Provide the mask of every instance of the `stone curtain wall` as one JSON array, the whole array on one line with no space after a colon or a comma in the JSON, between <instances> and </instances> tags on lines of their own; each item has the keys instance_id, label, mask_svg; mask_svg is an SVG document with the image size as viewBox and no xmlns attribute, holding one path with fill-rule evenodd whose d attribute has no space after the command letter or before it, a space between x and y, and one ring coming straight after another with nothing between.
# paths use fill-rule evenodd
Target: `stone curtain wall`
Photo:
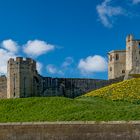
<instances>
[{"instance_id":1,"label":"stone curtain wall","mask_svg":"<svg viewBox=\"0 0 140 140\"><path fill-rule=\"evenodd\" d=\"M116 78L118 79L106 80L101 80L91 79L87 79L65 78L56 78L46 77L42 80L44 81L43 86L43 92L39 95L42 96L61 96L73 98L79 96L88 92L94 90L101 88L108 85L122 81L123 81L124 77Z\"/></svg>"},{"instance_id":2,"label":"stone curtain wall","mask_svg":"<svg viewBox=\"0 0 140 140\"><path fill-rule=\"evenodd\" d=\"M88 79L64 78L57 78L45 77L41 77L39 74L38 79L39 82L38 85L34 87L34 90L37 90L31 95L34 96L62 96L72 98L74 98L81 95L86 93L90 91L98 89L111 84L122 81L123 79L123 77L117 78L118 79L108 80L100 80L92 79ZM0 79L0 98L7 98L7 80L5 76L1 76ZM37 92L38 90L38 94Z\"/></svg>"},{"instance_id":3,"label":"stone curtain wall","mask_svg":"<svg viewBox=\"0 0 140 140\"><path fill-rule=\"evenodd\" d=\"M93 122L59 122L49 123L45 122L43 123L1 123L0 126L0 140L140 140L140 122L99 122L101 123Z\"/></svg>"}]
</instances>

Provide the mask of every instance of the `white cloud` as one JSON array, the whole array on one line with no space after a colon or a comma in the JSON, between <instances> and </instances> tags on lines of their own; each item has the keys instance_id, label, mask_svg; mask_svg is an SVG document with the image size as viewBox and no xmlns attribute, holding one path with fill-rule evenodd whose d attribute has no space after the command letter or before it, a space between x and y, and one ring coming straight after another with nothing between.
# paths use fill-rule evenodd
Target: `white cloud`
<instances>
[{"instance_id":1,"label":"white cloud","mask_svg":"<svg viewBox=\"0 0 140 140\"><path fill-rule=\"evenodd\" d=\"M43 64L39 62L36 63L37 67L37 70L40 74L42 72Z\"/></svg>"},{"instance_id":2,"label":"white cloud","mask_svg":"<svg viewBox=\"0 0 140 140\"><path fill-rule=\"evenodd\" d=\"M6 51L8 50L0 49L0 73L2 74L6 74L7 72L7 62L9 59L10 58L15 58L16 57L13 53Z\"/></svg>"},{"instance_id":3,"label":"white cloud","mask_svg":"<svg viewBox=\"0 0 140 140\"><path fill-rule=\"evenodd\" d=\"M101 56L97 55L93 55L95 56L88 56L87 58L83 59L81 59L78 65L78 69L80 70L82 74L90 74L96 72L103 72L107 70L107 62L105 58Z\"/></svg>"},{"instance_id":4,"label":"white cloud","mask_svg":"<svg viewBox=\"0 0 140 140\"><path fill-rule=\"evenodd\" d=\"M11 39L7 39L9 40L4 40L1 45L2 45L2 47L10 52L15 53L19 52L18 51L19 46L18 45L16 42Z\"/></svg>"},{"instance_id":5,"label":"white cloud","mask_svg":"<svg viewBox=\"0 0 140 140\"><path fill-rule=\"evenodd\" d=\"M102 24L106 27L110 27L109 28L113 26L113 18L120 15L124 15L125 13L125 11L122 7L118 6L111 6L111 4L110 4L112 0L104 0L104 2L100 3L102 4L97 5L96 9L100 20Z\"/></svg>"},{"instance_id":6,"label":"white cloud","mask_svg":"<svg viewBox=\"0 0 140 140\"><path fill-rule=\"evenodd\" d=\"M44 41L39 40L35 40L31 41L31 40L26 43L28 44L25 44L23 49L24 53L25 53L30 56L35 57L39 56L48 52L52 50L54 50L55 46L50 44L48 44Z\"/></svg>"},{"instance_id":7,"label":"white cloud","mask_svg":"<svg viewBox=\"0 0 140 140\"><path fill-rule=\"evenodd\" d=\"M70 67L74 61L75 60L71 57L66 57L64 61L61 65L57 66L56 66L52 64L47 65L46 68L47 72L51 74L54 74L58 75L63 76L67 73L70 73L72 71L72 67Z\"/></svg>"},{"instance_id":8,"label":"white cloud","mask_svg":"<svg viewBox=\"0 0 140 140\"><path fill-rule=\"evenodd\" d=\"M74 61L72 57L66 57L64 62L62 63L62 67L66 68L67 67L71 65Z\"/></svg>"},{"instance_id":9,"label":"white cloud","mask_svg":"<svg viewBox=\"0 0 140 140\"><path fill-rule=\"evenodd\" d=\"M6 74L7 72L7 62L9 59L10 58L14 58L17 56L14 54L18 53L18 49L19 47L17 43L11 39L6 40L2 41L0 48L0 74Z\"/></svg>"},{"instance_id":10,"label":"white cloud","mask_svg":"<svg viewBox=\"0 0 140 140\"><path fill-rule=\"evenodd\" d=\"M63 71L59 69L54 65L52 64L50 64L46 66L47 72L51 74L53 74L64 75Z\"/></svg>"},{"instance_id":11,"label":"white cloud","mask_svg":"<svg viewBox=\"0 0 140 140\"><path fill-rule=\"evenodd\" d=\"M49 65L48 64L46 68L47 70L50 74L56 74L57 73L57 69L54 65L50 64Z\"/></svg>"},{"instance_id":12,"label":"white cloud","mask_svg":"<svg viewBox=\"0 0 140 140\"><path fill-rule=\"evenodd\" d=\"M140 3L140 0L132 0L133 4L136 4Z\"/></svg>"},{"instance_id":13,"label":"white cloud","mask_svg":"<svg viewBox=\"0 0 140 140\"><path fill-rule=\"evenodd\" d=\"M32 41L29 41L24 45L19 46L16 42L11 39L7 39L9 40L3 40L0 44L0 74L6 74L7 72L7 62L9 59L10 58L15 58L17 56L21 56L21 53L23 53L23 52L19 53L18 51L20 47L23 47L23 51L27 54L24 57L28 56L27 55L31 57L35 57L36 55L36 57L40 55L48 52L54 49L54 46L46 43L45 41L36 40ZM42 63L38 62L37 63L37 69L40 74L42 71L43 66Z\"/></svg>"}]
</instances>

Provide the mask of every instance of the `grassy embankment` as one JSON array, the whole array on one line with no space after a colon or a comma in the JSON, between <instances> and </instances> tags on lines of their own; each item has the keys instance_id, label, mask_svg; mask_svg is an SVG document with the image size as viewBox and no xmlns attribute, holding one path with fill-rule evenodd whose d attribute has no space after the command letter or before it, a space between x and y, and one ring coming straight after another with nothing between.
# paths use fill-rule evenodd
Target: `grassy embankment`
<instances>
[{"instance_id":1,"label":"grassy embankment","mask_svg":"<svg viewBox=\"0 0 140 140\"><path fill-rule=\"evenodd\" d=\"M10 99L4 99L0 100L0 122L20 122L43 121L99 121L122 120L140 120L140 79L133 79L131 80L130 80L115 84L112 85L89 93L85 95L75 99L71 99L60 97L44 97L40 98Z\"/></svg>"}]
</instances>

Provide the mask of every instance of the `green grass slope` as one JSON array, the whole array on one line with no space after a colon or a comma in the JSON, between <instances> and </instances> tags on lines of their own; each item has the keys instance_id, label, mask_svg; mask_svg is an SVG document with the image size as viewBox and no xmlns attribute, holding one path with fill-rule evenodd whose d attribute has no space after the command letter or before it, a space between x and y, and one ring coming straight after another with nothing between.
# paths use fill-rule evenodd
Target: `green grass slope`
<instances>
[{"instance_id":1,"label":"green grass slope","mask_svg":"<svg viewBox=\"0 0 140 140\"><path fill-rule=\"evenodd\" d=\"M90 92L84 95L84 96L88 96L90 97L94 96L95 98L95 96L104 98L114 100L121 100L125 101L134 102L140 103L140 78L135 78L137 79L132 79L128 80L115 84L113 84L109 86L93 91Z\"/></svg>"},{"instance_id":2,"label":"green grass slope","mask_svg":"<svg viewBox=\"0 0 140 140\"><path fill-rule=\"evenodd\" d=\"M29 122L50 121L100 121L121 120L140 120L140 106L139 104L121 101L114 101L97 97L82 97L74 99L70 99L61 97L43 97L41 98L34 98L10 99L0 100L0 122Z\"/></svg>"},{"instance_id":3,"label":"green grass slope","mask_svg":"<svg viewBox=\"0 0 140 140\"><path fill-rule=\"evenodd\" d=\"M94 91L93 91L75 99L71 99L62 97L44 97L40 98L40 97L31 98L9 99L1 99L0 102L0 122L31 122L37 121L35 122L44 121L100 121L123 120L140 120L140 78L136 78L138 79L133 79L125 81L105 87L101 89Z\"/></svg>"}]
</instances>

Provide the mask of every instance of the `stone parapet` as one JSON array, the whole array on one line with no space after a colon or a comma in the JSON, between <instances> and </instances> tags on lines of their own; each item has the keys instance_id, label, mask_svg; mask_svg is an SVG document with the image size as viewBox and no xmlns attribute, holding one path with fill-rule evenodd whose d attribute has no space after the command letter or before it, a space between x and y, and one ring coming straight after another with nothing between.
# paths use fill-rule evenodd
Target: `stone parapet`
<instances>
[{"instance_id":1,"label":"stone parapet","mask_svg":"<svg viewBox=\"0 0 140 140\"><path fill-rule=\"evenodd\" d=\"M23 123L1 123L0 126L0 139L3 140L139 140L140 138L140 121L129 121L131 122L120 121L114 122L116 121L110 122L84 122L78 121L76 122L33 122L27 123L29 122Z\"/></svg>"}]
</instances>

